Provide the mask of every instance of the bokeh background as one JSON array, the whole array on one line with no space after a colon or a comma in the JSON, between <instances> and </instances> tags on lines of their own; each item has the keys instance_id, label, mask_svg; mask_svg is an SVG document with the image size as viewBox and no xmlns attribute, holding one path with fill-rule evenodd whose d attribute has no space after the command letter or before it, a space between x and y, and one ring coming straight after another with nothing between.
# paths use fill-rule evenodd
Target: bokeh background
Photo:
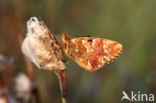
<instances>
[{"instance_id":1,"label":"bokeh background","mask_svg":"<svg viewBox=\"0 0 156 103\"><path fill-rule=\"evenodd\" d=\"M25 36L27 30L26 26L26 22L33 16L41 17L51 31L53 31L60 40L61 32L65 32L72 36L76 37L83 36L91 36L110 39L120 42L123 46L123 50L121 55L112 63L95 72L90 72L85 70L81 68L73 61L67 65L67 99L68 103L121 103L122 91L126 91L130 95L131 90L132 91L150 94L148 93L156 94L156 0L43 0L0 0L0 54L9 57L14 58L15 61L10 65L12 66L7 66L5 72L1 72L0 74L3 78L4 85L8 90L10 94L15 98L14 91L14 78L21 73L25 73L36 83L40 97L42 103L61 103L61 97L59 85L56 75L52 72L37 69L33 63L32 65L33 71L29 70L31 65L26 58L24 59L20 46L22 41ZM32 103L35 103L33 96L32 97ZM33 77L30 72L34 73Z\"/></svg>"}]
</instances>

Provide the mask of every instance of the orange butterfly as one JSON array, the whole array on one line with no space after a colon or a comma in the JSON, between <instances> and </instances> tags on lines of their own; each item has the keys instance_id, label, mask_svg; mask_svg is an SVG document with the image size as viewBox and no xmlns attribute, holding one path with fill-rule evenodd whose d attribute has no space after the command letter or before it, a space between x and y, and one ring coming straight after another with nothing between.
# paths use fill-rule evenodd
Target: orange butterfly
<instances>
[{"instance_id":1,"label":"orange butterfly","mask_svg":"<svg viewBox=\"0 0 156 103\"><path fill-rule=\"evenodd\" d=\"M62 34L63 48L64 50L67 55L68 56L76 61L79 65L87 70L92 71L98 70L100 68L106 64L113 60L118 56L122 49L122 45L114 41L102 38L90 37L83 37L73 38L69 36L65 33Z\"/></svg>"}]
</instances>

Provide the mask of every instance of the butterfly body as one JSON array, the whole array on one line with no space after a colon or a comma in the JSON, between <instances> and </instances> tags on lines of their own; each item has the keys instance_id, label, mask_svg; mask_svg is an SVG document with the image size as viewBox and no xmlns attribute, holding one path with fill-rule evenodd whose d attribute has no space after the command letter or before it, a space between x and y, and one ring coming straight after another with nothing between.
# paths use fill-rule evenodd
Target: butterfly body
<instances>
[{"instance_id":1,"label":"butterfly body","mask_svg":"<svg viewBox=\"0 0 156 103\"><path fill-rule=\"evenodd\" d=\"M122 46L122 45L114 41L102 38L90 37L83 37L73 38L64 33L63 32L62 38L63 44L63 48L65 52L67 55L68 56L73 59L82 67L90 71L94 71L100 68L106 64L108 64L111 60L115 59L116 55L117 57L120 52L121 52Z\"/></svg>"}]
</instances>

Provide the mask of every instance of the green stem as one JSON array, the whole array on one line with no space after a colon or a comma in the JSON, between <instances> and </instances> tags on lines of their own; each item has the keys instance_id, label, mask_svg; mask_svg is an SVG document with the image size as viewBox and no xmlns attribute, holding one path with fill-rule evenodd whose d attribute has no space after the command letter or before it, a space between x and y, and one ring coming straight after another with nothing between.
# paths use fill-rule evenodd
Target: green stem
<instances>
[{"instance_id":1,"label":"green stem","mask_svg":"<svg viewBox=\"0 0 156 103\"><path fill-rule=\"evenodd\" d=\"M66 98L62 97L62 103L67 103Z\"/></svg>"}]
</instances>

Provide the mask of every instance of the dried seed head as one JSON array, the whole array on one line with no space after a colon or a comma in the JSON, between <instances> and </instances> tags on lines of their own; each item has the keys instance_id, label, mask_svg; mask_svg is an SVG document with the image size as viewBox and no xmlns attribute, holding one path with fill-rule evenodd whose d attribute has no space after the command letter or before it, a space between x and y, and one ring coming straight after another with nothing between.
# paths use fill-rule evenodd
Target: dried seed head
<instances>
[{"instance_id":1,"label":"dried seed head","mask_svg":"<svg viewBox=\"0 0 156 103\"><path fill-rule=\"evenodd\" d=\"M31 17L29 21L27 23L27 27L28 31L25 40L23 41L22 48L22 52L27 56L28 56L31 61L36 64L37 67L41 69L54 70L62 70L66 68L64 62L63 63L64 59L63 50L62 52L61 48L56 39L46 26L43 21L39 21L36 17Z\"/></svg>"},{"instance_id":2,"label":"dried seed head","mask_svg":"<svg viewBox=\"0 0 156 103\"><path fill-rule=\"evenodd\" d=\"M18 75L15 79L15 85L16 97L20 99L25 103L28 103L30 101L32 88L33 85L31 81L28 77L28 76L22 73Z\"/></svg>"}]
</instances>

